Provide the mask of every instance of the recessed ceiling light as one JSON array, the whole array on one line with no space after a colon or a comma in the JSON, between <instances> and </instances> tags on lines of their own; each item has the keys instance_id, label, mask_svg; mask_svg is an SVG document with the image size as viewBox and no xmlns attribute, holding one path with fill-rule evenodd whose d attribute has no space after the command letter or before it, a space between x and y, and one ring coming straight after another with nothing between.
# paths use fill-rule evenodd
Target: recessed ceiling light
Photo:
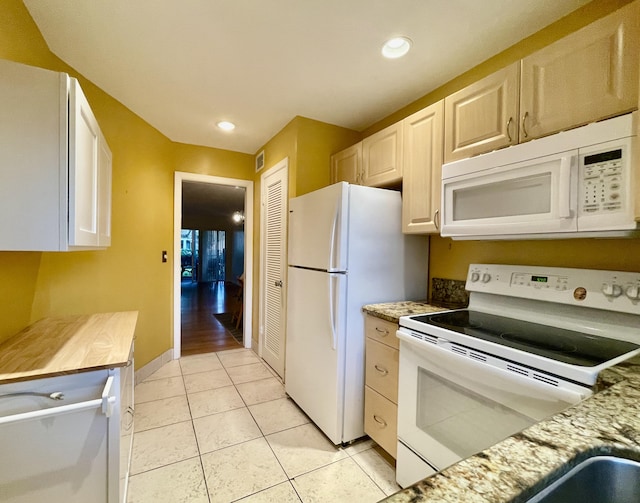
<instances>
[{"instance_id":1,"label":"recessed ceiling light","mask_svg":"<svg viewBox=\"0 0 640 503\"><path fill-rule=\"evenodd\" d=\"M222 121L217 123L217 126L222 129L226 131L230 131L236 128L235 124L232 123L227 121Z\"/></svg>"},{"instance_id":2,"label":"recessed ceiling light","mask_svg":"<svg viewBox=\"0 0 640 503\"><path fill-rule=\"evenodd\" d=\"M406 37L395 37L385 42L382 48L382 53L384 57L392 59L398 58L404 56L410 50L412 43L410 39Z\"/></svg>"}]
</instances>

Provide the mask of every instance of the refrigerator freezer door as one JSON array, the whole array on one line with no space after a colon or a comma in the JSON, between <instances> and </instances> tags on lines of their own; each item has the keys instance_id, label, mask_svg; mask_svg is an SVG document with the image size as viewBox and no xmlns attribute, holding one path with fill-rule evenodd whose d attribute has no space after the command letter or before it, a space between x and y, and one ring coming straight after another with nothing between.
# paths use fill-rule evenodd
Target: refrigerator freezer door
<instances>
[{"instance_id":1,"label":"refrigerator freezer door","mask_svg":"<svg viewBox=\"0 0 640 503\"><path fill-rule=\"evenodd\" d=\"M288 394L335 444L342 443L343 437L344 383L345 361L345 301L347 279L345 274L323 272L289 267L289 275L285 379L285 389Z\"/></svg>"},{"instance_id":2,"label":"refrigerator freezer door","mask_svg":"<svg viewBox=\"0 0 640 503\"><path fill-rule=\"evenodd\" d=\"M347 271L347 225L349 184L341 182L307 194L291 199L289 203L289 244L288 257L289 265L328 271Z\"/></svg>"}]
</instances>

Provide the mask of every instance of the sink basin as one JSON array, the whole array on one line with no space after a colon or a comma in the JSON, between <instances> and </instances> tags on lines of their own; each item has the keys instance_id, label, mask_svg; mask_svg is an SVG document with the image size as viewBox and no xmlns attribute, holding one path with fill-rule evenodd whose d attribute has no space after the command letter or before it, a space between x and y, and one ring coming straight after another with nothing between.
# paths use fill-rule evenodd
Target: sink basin
<instances>
[{"instance_id":1,"label":"sink basin","mask_svg":"<svg viewBox=\"0 0 640 503\"><path fill-rule=\"evenodd\" d=\"M567 473L527 501L527 503L584 503L588 502L599 503L636 503L640 501L640 462L613 456L594 456L580 463Z\"/></svg>"}]
</instances>

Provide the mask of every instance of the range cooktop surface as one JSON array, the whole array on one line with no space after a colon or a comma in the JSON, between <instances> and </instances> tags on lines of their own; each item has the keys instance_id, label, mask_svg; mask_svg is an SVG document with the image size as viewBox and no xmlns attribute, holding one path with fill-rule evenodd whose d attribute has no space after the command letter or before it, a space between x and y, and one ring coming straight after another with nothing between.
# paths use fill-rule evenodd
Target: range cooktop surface
<instances>
[{"instance_id":1,"label":"range cooktop surface","mask_svg":"<svg viewBox=\"0 0 640 503\"><path fill-rule=\"evenodd\" d=\"M635 350L640 346L632 343L520 320L466 309L411 317L415 321L452 331L472 337L568 364L593 367Z\"/></svg>"}]
</instances>

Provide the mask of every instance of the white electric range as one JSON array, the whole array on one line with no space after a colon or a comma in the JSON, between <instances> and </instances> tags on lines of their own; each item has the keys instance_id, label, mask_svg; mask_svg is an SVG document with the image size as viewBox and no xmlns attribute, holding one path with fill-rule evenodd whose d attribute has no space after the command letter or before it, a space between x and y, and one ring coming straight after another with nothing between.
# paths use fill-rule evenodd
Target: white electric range
<instances>
[{"instance_id":1,"label":"white electric range","mask_svg":"<svg viewBox=\"0 0 640 503\"><path fill-rule=\"evenodd\" d=\"M397 482L404 487L484 449L525 428L590 396L600 371L640 353L640 273L523 266L472 264L469 269L466 288L470 293L469 308L400 318L398 336L400 343Z\"/></svg>"}]
</instances>

